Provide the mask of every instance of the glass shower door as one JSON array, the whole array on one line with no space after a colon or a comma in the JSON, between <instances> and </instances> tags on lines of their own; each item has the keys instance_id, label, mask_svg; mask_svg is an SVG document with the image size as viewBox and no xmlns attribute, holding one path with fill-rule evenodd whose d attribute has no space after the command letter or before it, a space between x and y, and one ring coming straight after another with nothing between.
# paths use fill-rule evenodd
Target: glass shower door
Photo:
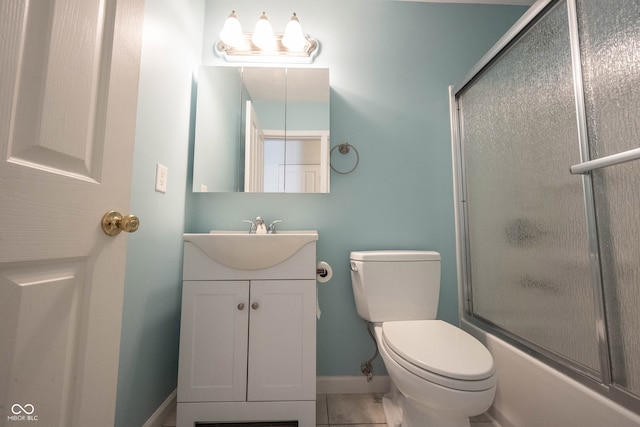
<instances>
[{"instance_id":1,"label":"glass shower door","mask_svg":"<svg viewBox=\"0 0 640 427\"><path fill-rule=\"evenodd\" d=\"M538 0L516 26L483 59L460 89L452 90L452 111L456 173L456 208L466 320L513 343L602 394L640 414L640 198L640 0L567 0Z\"/></svg>"},{"instance_id":2,"label":"glass shower door","mask_svg":"<svg viewBox=\"0 0 640 427\"><path fill-rule=\"evenodd\" d=\"M598 337L596 327L594 287L582 180L568 173L569 167L580 161L568 11L566 0L556 3L458 94L458 101L466 190L468 270L472 284L470 309L473 315L526 342L530 346L594 378L601 378Z\"/></svg>"},{"instance_id":3,"label":"glass shower door","mask_svg":"<svg viewBox=\"0 0 640 427\"><path fill-rule=\"evenodd\" d=\"M597 159L640 148L640 13L637 0L616 0L614 8L608 0L585 0L577 2L587 122L591 159ZM640 397L640 186L640 160L598 169L592 171L604 289L606 317L609 335L612 376L611 380L614 386L622 391Z\"/></svg>"}]
</instances>

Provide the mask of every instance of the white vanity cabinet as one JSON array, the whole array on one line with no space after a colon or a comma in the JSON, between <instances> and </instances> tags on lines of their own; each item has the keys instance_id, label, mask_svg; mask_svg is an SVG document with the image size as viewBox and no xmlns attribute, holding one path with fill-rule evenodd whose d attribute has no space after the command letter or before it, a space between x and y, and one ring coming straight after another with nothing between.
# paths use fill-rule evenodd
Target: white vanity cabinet
<instances>
[{"instance_id":1,"label":"white vanity cabinet","mask_svg":"<svg viewBox=\"0 0 640 427\"><path fill-rule=\"evenodd\" d=\"M256 270L235 269L219 263L193 242L185 241L179 370L177 396L178 406L177 427L192 427L197 423L217 423L297 421L300 426L315 426L316 371L316 308L315 241L308 243L288 259L276 265Z\"/></svg>"}]
</instances>

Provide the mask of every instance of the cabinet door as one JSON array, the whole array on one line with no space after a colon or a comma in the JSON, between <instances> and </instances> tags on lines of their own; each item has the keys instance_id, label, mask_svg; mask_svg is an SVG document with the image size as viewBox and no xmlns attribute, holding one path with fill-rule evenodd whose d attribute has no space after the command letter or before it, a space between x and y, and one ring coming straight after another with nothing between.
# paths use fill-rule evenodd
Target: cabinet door
<instances>
[{"instance_id":1,"label":"cabinet door","mask_svg":"<svg viewBox=\"0 0 640 427\"><path fill-rule=\"evenodd\" d=\"M274 280L272 281L252 281L250 294L251 310L250 316L249 357L247 400L251 401L284 400L315 400L316 392L316 303L315 280Z\"/></svg>"},{"instance_id":2,"label":"cabinet door","mask_svg":"<svg viewBox=\"0 0 640 427\"><path fill-rule=\"evenodd\" d=\"M181 320L180 354L178 384L178 402L227 401L245 401L246 397L249 281L184 281L183 286L183 296Z\"/></svg>"}]
</instances>

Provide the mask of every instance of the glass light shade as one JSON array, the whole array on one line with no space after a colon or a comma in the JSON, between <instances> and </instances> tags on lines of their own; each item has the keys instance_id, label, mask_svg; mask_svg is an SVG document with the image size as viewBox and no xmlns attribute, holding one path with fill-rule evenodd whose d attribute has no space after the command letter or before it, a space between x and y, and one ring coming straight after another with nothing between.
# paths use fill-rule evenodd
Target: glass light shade
<instances>
[{"instance_id":1,"label":"glass light shade","mask_svg":"<svg viewBox=\"0 0 640 427\"><path fill-rule=\"evenodd\" d=\"M234 10L228 17L226 21L220 34L220 38L224 44L235 48L239 48L244 46L244 38L242 30L241 25Z\"/></svg>"},{"instance_id":2,"label":"glass light shade","mask_svg":"<svg viewBox=\"0 0 640 427\"><path fill-rule=\"evenodd\" d=\"M254 32L252 36L252 41L254 45L263 50L271 51L276 49L276 43L274 35L273 30L269 21L266 14L263 12L258 21L255 28Z\"/></svg>"},{"instance_id":3,"label":"glass light shade","mask_svg":"<svg viewBox=\"0 0 640 427\"><path fill-rule=\"evenodd\" d=\"M284 35L282 41L283 45L288 49L292 51L303 51L307 42L306 38L303 33L301 25L295 13L294 12L292 16L286 27Z\"/></svg>"}]
</instances>

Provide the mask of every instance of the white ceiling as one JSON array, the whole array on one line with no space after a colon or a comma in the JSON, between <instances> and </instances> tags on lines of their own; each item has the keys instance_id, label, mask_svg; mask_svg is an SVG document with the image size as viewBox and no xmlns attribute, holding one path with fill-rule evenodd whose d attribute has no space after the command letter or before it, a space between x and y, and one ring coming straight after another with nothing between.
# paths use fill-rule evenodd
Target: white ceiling
<instances>
[{"instance_id":1,"label":"white ceiling","mask_svg":"<svg viewBox=\"0 0 640 427\"><path fill-rule=\"evenodd\" d=\"M536 0L398 0L401 1L428 2L439 3L470 3L489 4L512 5L531 6Z\"/></svg>"},{"instance_id":2,"label":"white ceiling","mask_svg":"<svg viewBox=\"0 0 640 427\"><path fill-rule=\"evenodd\" d=\"M243 71L243 83L251 97L254 101L269 102L284 102L285 95L288 102L329 103L329 73L327 68L289 68L285 75L285 68L257 67L245 67Z\"/></svg>"}]
</instances>

